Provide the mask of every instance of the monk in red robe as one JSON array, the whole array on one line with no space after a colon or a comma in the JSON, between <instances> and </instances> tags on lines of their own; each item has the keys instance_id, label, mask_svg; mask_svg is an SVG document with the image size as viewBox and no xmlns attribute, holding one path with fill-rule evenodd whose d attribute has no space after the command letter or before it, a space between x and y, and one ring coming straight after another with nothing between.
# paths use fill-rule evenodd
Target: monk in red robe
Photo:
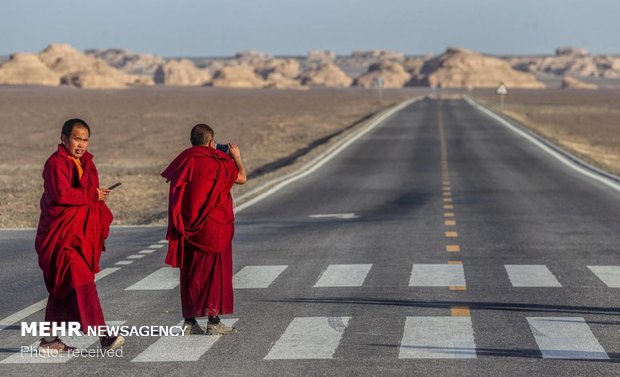
<instances>
[{"instance_id":1,"label":"monk in red robe","mask_svg":"<svg viewBox=\"0 0 620 377\"><path fill-rule=\"evenodd\" d=\"M91 326L106 326L94 279L95 273L99 272L99 261L101 253L105 248L104 241L108 235L113 216L105 203L111 190L99 187L98 173L93 160L93 155L87 151L90 137L90 129L86 122L80 119L71 119L64 123L61 134L61 143L57 151L48 158L43 168L44 191L40 202L41 212L35 243L40 268L43 270L44 278L49 295L45 315L45 321L54 322L79 322L84 333ZM57 337L47 337L40 340L39 351L44 354L51 354L69 352L76 349L65 344ZM116 349L124 343L123 337L101 337L101 346L106 349Z\"/></svg>"},{"instance_id":2,"label":"monk in red robe","mask_svg":"<svg viewBox=\"0 0 620 377\"><path fill-rule=\"evenodd\" d=\"M234 183L243 184L248 180L238 146L234 144L222 145L216 144L213 129L205 124L198 124L192 128L190 139L193 146L185 150L175 158L161 175L170 182L169 199L169 219L167 235L169 247L165 262L173 267L180 267L180 290L186 334L226 335L236 332L235 328L222 324L219 315L233 313L232 258L232 240L234 232L234 218L232 197L230 191ZM209 316L206 330L198 325L195 318Z\"/></svg>"}]
</instances>

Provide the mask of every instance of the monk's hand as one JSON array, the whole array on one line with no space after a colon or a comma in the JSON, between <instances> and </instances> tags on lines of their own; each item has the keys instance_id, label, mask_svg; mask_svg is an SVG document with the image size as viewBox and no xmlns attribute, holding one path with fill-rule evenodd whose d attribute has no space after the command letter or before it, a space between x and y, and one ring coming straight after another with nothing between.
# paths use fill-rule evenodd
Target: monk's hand
<instances>
[{"instance_id":1,"label":"monk's hand","mask_svg":"<svg viewBox=\"0 0 620 377\"><path fill-rule=\"evenodd\" d=\"M233 143L229 143L228 146L229 150L229 154L232 158L236 160L241 159L240 151L238 145Z\"/></svg>"},{"instance_id":2,"label":"monk's hand","mask_svg":"<svg viewBox=\"0 0 620 377\"><path fill-rule=\"evenodd\" d=\"M99 188L97 189L98 195L98 200L101 201L107 201L109 194L112 191L106 188Z\"/></svg>"}]
</instances>

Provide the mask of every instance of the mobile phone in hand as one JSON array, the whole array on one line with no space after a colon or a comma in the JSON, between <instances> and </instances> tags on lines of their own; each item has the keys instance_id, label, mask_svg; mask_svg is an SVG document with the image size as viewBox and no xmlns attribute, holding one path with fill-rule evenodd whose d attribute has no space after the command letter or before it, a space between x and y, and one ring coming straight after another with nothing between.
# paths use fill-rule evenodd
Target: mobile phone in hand
<instances>
[{"instance_id":1,"label":"mobile phone in hand","mask_svg":"<svg viewBox=\"0 0 620 377\"><path fill-rule=\"evenodd\" d=\"M121 183L119 182L117 183L116 183L113 185L107 188L110 190L112 190L121 185Z\"/></svg>"}]
</instances>

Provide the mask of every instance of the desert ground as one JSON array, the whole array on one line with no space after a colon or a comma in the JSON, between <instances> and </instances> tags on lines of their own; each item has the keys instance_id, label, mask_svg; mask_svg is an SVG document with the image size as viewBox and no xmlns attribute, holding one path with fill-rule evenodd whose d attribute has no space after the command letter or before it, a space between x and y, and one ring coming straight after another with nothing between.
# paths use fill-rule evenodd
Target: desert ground
<instances>
[{"instance_id":1,"label":"desert ground","mask_svg":"<svg viewBox=\"0 0 620 377\"><path fill-rule=\"evenodd\" d=\"M384 90L382 103L375 91L358 89L266 90L259 91L192 87L188 88L160 87L91 91L65 87L0 87L0 125L3 134L0 151L0 227L35 227L38 221L40 196L43 191L41 173L43 164L59 142L61 125L67 118L78 117L85 119L91 127L91 145L103 187L122 181L122 186L114 191L108 203L115 216L114 224L164 224L166 219L168 185L159 174L177 153L189 146L189 131L194 124L204 122L214 126L217 142L235 142L239 145L251 179L247 185L234 188L237 196L280 174L290 171L351 131L369 117L385 108L421 93L422 89Z\"/></svg>"},{"instance_id":2,"label":"desert ground","mask_svg":"<svg viewBox=\"0 0 620 377\"><path fill-rule=\"evenodd\" d=\"M473 97L487 105L493 110L504 114L586 161L613 174L620 175L620 106L620 90L600 89L598 90L511 90L506 97L504 109L500 108L498 95L491 91L476 91Z\"/></svg>"}]
</instances>

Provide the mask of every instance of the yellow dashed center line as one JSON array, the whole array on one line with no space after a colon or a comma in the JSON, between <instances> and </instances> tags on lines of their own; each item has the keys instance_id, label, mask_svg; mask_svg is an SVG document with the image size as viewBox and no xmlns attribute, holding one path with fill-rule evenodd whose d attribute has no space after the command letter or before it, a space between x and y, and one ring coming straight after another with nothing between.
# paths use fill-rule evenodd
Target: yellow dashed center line
<instances>
[{"instance_id":1,"label":"yellow dashed center line","mask_svg":"<svg viewBox=\"0 0 620 377\"><path fill-rule=\"evenodd\" d=\"M445 237L454 238L458 237L458 233L455 231L446 231L445 233Z\"/></svg>"},{"instance_id":2,"label":"yellow dashed center line","mask_svg":"<svg viewBox=\"0 0 620 377\"><path fill-rule=\"evenodd\" d=\"M446 251L449 252L460 252L460 246L458 245L446 245Z\"/></svg>"},{"instance_id":3,"label":"yellow dashed center line","mask_svg":"<svg viewBox=\"0 0 620 377\"><path fill-rule=\"evenodd\" d=\"M456 225L456 221L452 220L445 220L445 226L454 226Z\"/></svg>"},{"instance_id":4,"label":"yellow dashed center line","mask_svg":"<svg viewBox=\"0 0 620 377\"><path fill-rule=\"evenodd\" d=\"M463 306L452 306L451 309L451 315L454 316L469 317L471 316L469 307Z\"/></svg>"},{"instance_id":5,"label":"yellow dashed center line","mask_svg":"<svg viewBox=\"0 0 620 377\"><path fill-rule=\"evenodd\" d=\"M466 289L466 287L464 286L451 286L450 285L449 290L454 291L465 291Z\"/></svg>"}]
</instances>

